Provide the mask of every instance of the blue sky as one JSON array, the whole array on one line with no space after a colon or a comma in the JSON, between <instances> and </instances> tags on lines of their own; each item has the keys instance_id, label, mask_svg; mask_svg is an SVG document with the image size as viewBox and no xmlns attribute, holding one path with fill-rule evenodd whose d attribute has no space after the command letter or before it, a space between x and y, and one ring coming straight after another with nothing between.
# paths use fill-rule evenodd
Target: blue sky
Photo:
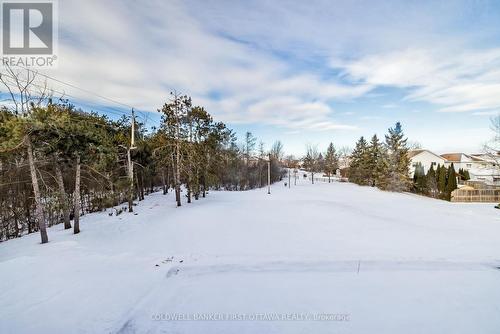
<instances>
[{"instance_id":1,"label":"blue sky","mask_svg":"<svg viewBox=\"0 0 500 334\"><path fill-rule=\"evenodd\" d=\"M191 95L195 104L203 105L219 120L226 122L240 134L250 130L269 146L278 139L283 142L288 153L303 154L306 144L318 144L323 150L331 140L338 146L352 146L359 136L383 135L396 121L401 121L409 139L437 152L454 151L477 152L490 137L489 118L500 111L500 7L498 1L224 1L87 1L59 0L59 66L51 75L152 113L167 100L172 89ZM66 91L90 105L98 105L104 102L65 87ZM151 114L147 124L152 124L160 118Z\"/></svg>"}]
</instances>

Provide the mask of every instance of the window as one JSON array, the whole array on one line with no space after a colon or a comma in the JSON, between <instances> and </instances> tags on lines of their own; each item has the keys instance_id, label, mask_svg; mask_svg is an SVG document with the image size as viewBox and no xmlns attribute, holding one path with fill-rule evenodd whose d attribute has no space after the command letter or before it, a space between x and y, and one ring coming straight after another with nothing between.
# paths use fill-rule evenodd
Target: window
<instances>
[{"instance_id":1,"label":"window","mask_svg":"<svg viewBox=\"0 0 500 334\"><path fill-rule=\"evenodd\" d=\"M472 166L472 164L466 164L466 168L471 168Z\"/></svg>"}]
</instances>

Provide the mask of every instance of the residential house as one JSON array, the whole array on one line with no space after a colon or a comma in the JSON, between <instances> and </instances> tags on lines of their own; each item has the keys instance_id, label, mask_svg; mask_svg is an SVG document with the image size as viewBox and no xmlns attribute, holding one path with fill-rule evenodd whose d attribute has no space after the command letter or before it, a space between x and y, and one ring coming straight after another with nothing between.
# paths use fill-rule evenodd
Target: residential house
<instances>
[{"instance_id":1,"label":"residential house","mask_svg":"<svg viewBox=\"0 0 500 334\"><path fill-rule=\"evenodd\" d=\"M468 170L474 168L484 168L489 167L489 162L481 158L467 154L463 153L446 153L441 155L446 161L446 166L449 167L453 163L455 170L464 169Z\"/></svg>"},{"instance_id":2,"label":"residential house","mask_svg":"<svg viewBox=\"0 0 500 334\"><path fill-rule=\"evenodd\" d=\"M408 156L410 159L410 174L413 178L413 176L417 163L421 163L424 169L424 171L426 174L432 165L435 170L438 164L445 165L446 159L428 150L424 149L420 149L418 150L412 150L408 152Z\"/></svg>"},{"instance_id":3,"label":"residential house","mask_svg":"<svg viewBox=\"0 0 500 334\"><path fill-rule=\"evenodd\" d=\"M449 167L453 163L455 170L463 169L468 171L472 181L479 181L493 185L500 185L500 169L496 160L484 154L476 154L454 153L447 153L440 156L446 159L446 166Z\"/></svg>"}]
</instances>

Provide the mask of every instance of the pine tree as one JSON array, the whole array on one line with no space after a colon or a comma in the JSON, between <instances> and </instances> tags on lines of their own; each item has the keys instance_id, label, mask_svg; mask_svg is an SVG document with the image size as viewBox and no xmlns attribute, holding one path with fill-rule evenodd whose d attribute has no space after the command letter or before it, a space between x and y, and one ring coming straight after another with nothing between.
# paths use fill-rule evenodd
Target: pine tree
<instances>
[{"instance_id":1,"label":"pine tree","mask_svg":"<svg viewBox=\"0 0 500 334\"><path fill-rule=\"evenodd\" d=\"M175 194L177 206L181 206L181 197L180 193L181 189L181 170L185 168L182 157L182 145L187 136L185 125L185 121L187 118L187 113L191 105L191 99L187 96L181 96L176 93L171 93L173 99L168 103L164 104L161 110L162 114L162 129L172 143L173 148L172 161L172 173L175 190Z\"/></svg>"},{"instance_id":2,"label":"pine tree","mask_svg":"<svg viewBox=\"0 0 500 334\"><path fill-rule=\"evenodd\" d=\"M456 174L453 163L452 163L450 167L448 169L447 180L445 194L446 192L446 198L447 200L451 200L451 194L456 188L457 190L457 185Z\"/></svg>"},{"instance_id":3,"label":"pine tree","mask_svg":"<svg viewBox=\"0 0 500 334\"><path fill-rule=\"evenodd\" d=\"M446 190L446 185L447 173L448 173L447 169L444 165L437 168L439 168L439 173L437 176L437 186L439 193L439 197L443 198Z\"/></svg>"},{"instance_id":4,"label":"pine tree","mask_svg":"<svg viewBox=\"0 0 500 334\"><path fill-rule=\"evenodd\" d=\"M436 168L435 177L436 177L435 181L436 179L436 187L439 193L439 183L441 171L441 166L439 163Z\"/></svg>"},{"instance_id":5,"label":"pine tree","mask_svg":"<svg viewBox=\"0 0 500 334\"><path fill-rule=\"evenodd\" d=\"M415 167L413 179L413 185L415 192L420 193L426 193L426 177L423 165L419 162L418 161Z\"/></svg>"},{"instance_id":6,"label":"pine tree","mask_svg":"<svg viewBox=\"0 0 500 334\"><path fill-rule=\"evenodd\" d=\"M369 178L369 185L373 186L377 186L377 178L378 180L385 169L383 164L380 160L384 158L383 150L378 138L376 134L372 136L368 150L368 156L367 167Z\"/></svg>"},{"instance_id":7,"label":"pine tree","mask_svg":"<svg viewBox=\"0 0 500 334\"><path fill-rule=\"evenodd\" d=\"M361 185L368 184L369 178L369 168L368 164L369 160L369 156L367 142L362 135L358 141L351 155L351 162L349 168L349 181Z\"/></svg>"},{"instance_id":8,"label":"pine tree","mask_svg":"<svg viewBox=\"0 0 500 334\"><path fill-rule=\"evenodd\" d=\"M410 162L408 156L407 140L404 136L401 125L398 121L394 128L389 128L389 132L386 136L386 144L389 160L389 167L387 177L387 190L399 192L408 190L411 184L411 181L409 177L409 168Z\"/></svg>"},{"instance_id":9,"label":"pine tree","mask_svg":"<svg viewBox=\"0 0 500 334\"><path fill-rule=\"evenodd\" d=\"M377 160L376 172L374 176L375 180L375 183L377 187L384 190L387 189L388 183L387 184L388 179L387 177L389 169L389 163L390 165L389 157L386 146L380 145L380 154Z\"/></svg>"},{"instance_id":10,"label":"pine tree","mask_svg":"<svg viewBox=\"0 0 500 334\"><path fill-rule=\"evenodd\" d=\"M335 174L338 168L338 158L333 143L330 143L327 149L327 151L325 155L324 164L324 170L328 177L329 184L331 181L331 176Z\"/></svg>"},{"instance_id":11,"label":"pine tree","mask_svg":"<svg viewBox=\"0 0 500 334\"><path fill-rule=\"evenodd\" d=\"M436 174L432 165L431 166L427 173L426 178L426 183L427 193L432 197L436 197L438 191L437 187Z\"/></svg>"}]
</instances>

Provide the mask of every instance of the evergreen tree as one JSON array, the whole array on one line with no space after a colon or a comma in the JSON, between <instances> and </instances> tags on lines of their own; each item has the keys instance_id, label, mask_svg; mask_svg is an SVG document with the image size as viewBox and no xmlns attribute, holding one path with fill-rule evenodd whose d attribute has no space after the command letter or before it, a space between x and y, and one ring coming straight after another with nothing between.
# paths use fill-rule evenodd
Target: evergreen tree
<instances>
[{"instance_id":1,"label":"evergreen tree","mask_svg":"<svg viewBox=\"0 0 500 334\"><path fill-rule=\"evenodd\" d=\"M48 242L47 227L64 221L65 228L71 228L70 218L73 211L75 233L79 232L79 215L115 206L115 214L122 214L119 204L128 199L130 209L136 196L141 200L161 184L166 194L169 185L176 189L176 201L180 206L180 184L184 185L188 195L197 199L211 189L239 190L263 185L261 175L257 171L262 170L267 184L267 160L250 158L251 138L243 151L237 146L235 133L220 122L214 123L210 115L201 107L192 107L190 97L173 94L172 100L163 106L160 127L148 133L142 124L135 122L135 148L131 149L131 119L125 116L113 121L93 113L86 113L73 107L63 100L61 104L28 102L22 98L22 108L0 107L0 204L0 241L39 231L43 243ZM283 155L281 142L273 146L271 162L271 183L283 176L279 161ZM315 162L319 155L313 154L312 173L317 170ZM267 158L268 154L262 147L260 156Z\"/></svg>"},{"instance_id":2,"label":"evergreen tree","mask_svg":"<svg viewBox=\"0 0 500 334\"><path fill-rule=\"evenodd\" d=\"M411 184L411 181L409 177L409 168L410 162L408 156L407 140L404 136L401 125L398 121L394 128L390 128L388 133L385 138L389 162L386 184L386 190L395 191L399 192L408 190Z\"/></svg>"},{"instance_id":3,"label":"evergreen tree","mask_svg":"<svg viewBox=\"0 0 500 334\"><path fill-rule=\"evenodd\" d=\"M432 197L436 197L438 192L437 185L436 177L436 173L432 165L431 166L427 173L426 178L426 183L427 193Z\"/></svg>"},{"instance_id":4,"label":"evergreen tree","mask_svg":"<svg viewBox=\"0 0 500 334\"><path fill-rule=\"evenodd\" d=\"M439 192L439 183L441 170L441 166L439 163L436 168L436 173L435 171L436 177L436 186Z\"/></svg>"},{"instance_id":5,"label":"evergreen tree","mask_svg":"<svg viewBox=\"0 0 500 334\"><path fill-rule=\"evenodd\" d=\"M331 181L331 176L335 174L338 168L338 157L335 150L333 143L330 143L327 149L327 151L325 155L324 164L324 170L328 177L329 184Z\"/></svg>"},{"instance_id":6,"label":"evergreen tree","mask_svg":"<svg viewBox=\"0 0 500 334\"><path fill-rule=\"evenodd\" d=\"M448 172L446 167L444 165L439 167L438 166L439 172L439 173L437 176L437 186L439 193L439 197L443 198L446 190L446 181Z\"/></svg>"},{"instance_id":7,"label":"evergreen tree","mask_svg":"<svg viewBox=\"0 0 500 334\"><path fill-rule=\"evenodd\" d=\"M426 177L423 165L419 162L418 161L415 167L413 179L413 187L415 192L420 193L426 193L427 190L426 185Z\"/></svg>"},{"instance_id":8,"label":"evergreen tree","mask_svg":"<svg viewBox=\"0 0 500 334\"><path fill-rule=\"evenodd\" d=\"M23 150L26 154L25 157L28 161L35 208L35 215L34 219L36 223L35 227L40 231L41 241L42 244L48 242L47 226L48 224L44 210L44 204L42 200L42 193L40 185L40 179L37 171L38 167L36 162L37 158L37 142L32 131L44 126L37 118L37 113L33 107L29 112L25 111L20 117L17 112L14 114L10 112L4 114L0 126L0 132L3 138L0 138L0 147L3 152L15 152Z\"/></svg>"},{"instance_id":9,"label":"evergreen tree","mask_svg":"<svg viewBox=\"0 0 500 334\"><path fill-rule=\"evenodd\" d=\"M447 180L445 194L446 192L446 198L447 200L451 200L451 194L456 188L457 190L457 185L456 174L453 163L452 163L450 167L448 169Z\"/></svg>"},{"instance_id":10,"label":"evergreen tree","mask_svg":"<svg viewBox=\"0 0 500 334\"><path fill-rule=\"evenodd\" d=\"M385 158L382 146L376 134L371 138L371 140L368 149L367 172L368 170L369 179L368 184L372 186L377 186L377 181L381 176L385 169L384 164L381 159Z\"/></svg>"},{"instance_id":11,"label":"evergreen tree","mask_svg":"<svg viewBox=\"0 0 500 334\"><path fill-rule=\"evenodd\" d=\"M362 135L358 141L351 155L351 162L349 168L349 181L361 185L368 184L370 177L369 155L368 146L366 141Z\"/></svg>"},{"instance_id":12,"label":"evergreen tree","mask_svg":"<svg viewBox=\"0 0 500 334\"><path fill-rule=\"evenodd\" d=\"M389 169L389 156L387 148L383 144L380 147L380 153L377 160L376 171L374 177L376 186L381 189L387 189L387 185L388 179L387 177Z\"/></svg>"}]
</instances>

